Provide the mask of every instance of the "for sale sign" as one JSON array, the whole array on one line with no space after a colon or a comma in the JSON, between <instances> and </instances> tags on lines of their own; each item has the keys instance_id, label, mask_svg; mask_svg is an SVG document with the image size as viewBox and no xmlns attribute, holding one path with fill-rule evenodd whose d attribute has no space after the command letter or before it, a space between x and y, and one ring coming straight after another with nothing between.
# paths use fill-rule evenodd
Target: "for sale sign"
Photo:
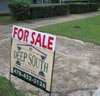
<instances>
[{"instance_id":1,"label":"for sale sign","mask_svg":"<svg viewBox=\"0 0 100 96\"><path fill-rule=\"evenodd\" d=\"M32 30L16 26L13 26L12 42L11 59L11 74L12 74L29 83L47 92L51 92L51 84L52 72L53 64L55 45L55 41L56 37L48 34L42 33Z\"/></svg>"},{"instance_id":2,"label":"for sale sign","mask_svg":"<svg viewBox=\"0 0 100 96\"><path fill-rule=\"evenodd\" d=\"M39 47L45 49L49 51L54 52L55 48L55 44L56 38L55 36L49 34L43 33L33 30L28 29L26 28L15 26L13 26L12 37L13 38L17 40L25 42L31 45Z\"/></svg>"}]
</instances>

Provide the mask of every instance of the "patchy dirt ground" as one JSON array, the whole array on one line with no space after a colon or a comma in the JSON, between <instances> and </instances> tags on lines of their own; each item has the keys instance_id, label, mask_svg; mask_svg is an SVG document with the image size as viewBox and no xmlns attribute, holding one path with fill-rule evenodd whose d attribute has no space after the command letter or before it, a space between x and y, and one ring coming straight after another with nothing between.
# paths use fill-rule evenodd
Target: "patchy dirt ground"
<instances>
[{"instance_id":1,"label":"patchy dirt ground","mask_svg":"<svg viewBox=\"0 0 100 96\"><path fill-rule=\"evenodd\" d=\"M92 96L92 95L97 88L100 87L100 46L88 43L78 40L67 38L61 36L57 36L56 51L56 55L54 68L53 83L52 92L52 96ZM10 41L11 33L11 29L12 25L1 25L0 28L0 68L0 76L5 76L3 77L9 78L10 61L10 57L11 39ZM38 96L38 92L39 92L39 96L47 96L49 95L42 91L41 91L27 83L13 76L12 77L12 81L15 83L16 87L17 88L23 90L27 95L28 96ZM22 26L27 26L27 28L29 24L27 25L23 24ZM32 25L31 28L33 28ZM36 95L33 95L34 94Z\"/></svg>"}]
</instances>

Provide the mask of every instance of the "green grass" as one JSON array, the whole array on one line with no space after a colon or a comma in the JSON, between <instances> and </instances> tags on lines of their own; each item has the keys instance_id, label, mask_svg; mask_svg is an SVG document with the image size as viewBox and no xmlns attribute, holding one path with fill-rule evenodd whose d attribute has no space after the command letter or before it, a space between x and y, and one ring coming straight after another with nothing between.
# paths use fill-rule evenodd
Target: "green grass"
<instances>
[{"instance_id":1,"label":"green grass","mask_svg":"<svg viewBox=\"0 0 100 96\"><path fill-rule=\"evenodd\" d=\"M11 18L11 16L0 16L0 24L4 24L13 23L29 23L33 21L31 20L20 21L16 21Z\"/></svg>"},{"instance_id":2,"label":"green grass","mask_svg":"<svg viewBox=\"0 0 100 96\"><path fill-rule=\"evenodd\" d=\"M14 92L13 91L11 86L10 85L8 80L3 77L0 76L0 96L15 96ZM18 96L26 96L24 93L16 89L14 89L16 92ZM13 86L14 88L14 84L12 84Z\"/></svg>"},{"instance_id":3,"label":"green grass","mask_svg":"<svg viewBox=\"0 0 100 96\"><path fill-rule=\"evenodd\" d=\"M95 16L97 17L92 17L84 19L76 20L73 21L60 23L46 26L37 28L34 30L37 30L43 32L52 33L52 34L64 36L76 39L82 40L86 42L90 42L95 44L100 45L100 16ZM74 26L80 26L80 28L74 28Z\"/></svg>"},{"instance_id":4,"label":"green grass","mask_svg":"<svg viewBox=\"0 0 100 96\"><path fill-rule=\"evenodd\" d=\"M11 17L12 16L0 16L0 22L12 22Z\"/></svg>"}]
</instances>

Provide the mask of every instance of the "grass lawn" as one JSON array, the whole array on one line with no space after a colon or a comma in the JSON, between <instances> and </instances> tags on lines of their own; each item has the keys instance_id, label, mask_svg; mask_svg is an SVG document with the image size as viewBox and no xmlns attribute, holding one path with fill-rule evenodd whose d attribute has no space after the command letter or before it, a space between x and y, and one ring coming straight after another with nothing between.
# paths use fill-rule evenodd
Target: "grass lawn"
<instances>
[{"instance_id":1,"label":"grass lawn","mask_svg":"<svg viewBox=\"0 0 100 96\"><path fill-rule=\"evenodd\" d=\"M11 20L11 16L0 16L0 22L14 22Z\"/></svg>"},{"instance_id":2,"label":"grass lawn","mask_svg":"<svg viewBox=\"0 0 100 96\"><path fill-rule=\"evenodd\" d=\"M19 21L12 20L11 17L12 16L0 16L0 24L4 24L13 23L22 23L20 22L25 23L29 23L33 21L31 20Z\"/></svg>"},{"instance_id":3,"label":"grass lawn","mask_svg":"<svg viewBox=\"0 0 100 96\"><path fill-rule=\"evenodd\" d=\"M8 80L3 77L0 76L0 96L15 96L15 95L10 85ZM17 93L18 96L26 96L24 93L16 89L15 89ZM13 86L15 85L13 84L12 84Z\"/></svg>"},{"instance_id":4,"label":"grass lawn","mask_svg":"<svg viewBox=\"0 0 100 96\"><path fill-rule=\"evenodd\" d=\"M88 18L85 19L75 20L67 22L60 23L46 26L42 27L39 27L34 30L37 30L43 32L51 33L52 34L59 35L72 38L82 40L86 42L90 42L95 44L100 45L100 16L97 16ZM75 28L75 26L81 27L79 28Z\"/></svg>"}]
</instances>

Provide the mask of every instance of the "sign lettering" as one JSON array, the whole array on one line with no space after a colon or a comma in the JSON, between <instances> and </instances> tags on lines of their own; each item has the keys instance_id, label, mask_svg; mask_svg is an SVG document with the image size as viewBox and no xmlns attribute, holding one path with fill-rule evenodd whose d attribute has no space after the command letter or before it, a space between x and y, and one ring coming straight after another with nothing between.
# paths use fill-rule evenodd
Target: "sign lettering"
<instances>
[{"instance_id":1,"label":"sign lettering","mask_svg":"<svg viewBox=\"0 0 100 96\"><path fill-rule=\"evenodd\" d=\"M32 45L34 46L34 45L41 48L45 49L49 51L54 52L55 48L55 43L56 37L52 35L44 33L38 32L37 31L24 28L23 27L13 26L13 30L12 37L13 38L17 40L19 40Z\"/></svg>"}]
</instances>

